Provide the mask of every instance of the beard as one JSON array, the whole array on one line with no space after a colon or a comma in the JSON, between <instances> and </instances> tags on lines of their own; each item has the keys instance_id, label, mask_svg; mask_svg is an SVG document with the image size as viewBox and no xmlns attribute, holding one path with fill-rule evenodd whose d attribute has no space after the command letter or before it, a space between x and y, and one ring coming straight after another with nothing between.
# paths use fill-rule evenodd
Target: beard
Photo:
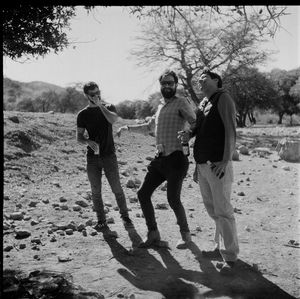
<instances>
[{"instance_id":1,"label":"beard","mask_svg":"<svg viewBox=\"0 0 300 299\"><path fill-rule=\"evenodd\" d=\"M164 98L169 99L173 97L176 93L176 88L172 89L172 88L163 87L165 88L161 88L161 94L162 94Z\"/></svg>"}]
</instances>

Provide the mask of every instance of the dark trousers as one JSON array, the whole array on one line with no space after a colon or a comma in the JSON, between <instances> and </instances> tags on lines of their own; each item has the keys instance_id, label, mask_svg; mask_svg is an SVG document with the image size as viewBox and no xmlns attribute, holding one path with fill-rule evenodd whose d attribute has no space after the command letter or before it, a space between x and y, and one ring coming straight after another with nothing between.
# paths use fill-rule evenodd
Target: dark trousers
<instances>
[{"instance_id":1,"label":"dark trousers","mask_svg":"<svg viewBox=\"0 0 300 299\"><path fill-rule=\"evenodd\" d=\"M119 211L122 217L128 216L128 211L125 197L124 192L121 186L118 166L116 154L112 154L104 157L95 156L87 157L87 172L88 178L90 182L92 194L93 205L97 215L98 221L102 223L106 221L102 196L102 170L104 170L105 175L115 196Z\"/></svg>"},{"instance_id":2,"label":"dark trousers","mask_svg":"<svg viewBox=\"0 0 300 299\"><path fill-rule=\"evenodd\" d=\"M146 222L149 231L157 229L157 225L153 205L151 199L152 194L157 187L166 180L167 182L167 199L170 206L174 212L181 232L189 232L189 229L185 211L180 199L182 184L187 172L189 164L188 158L180 151L176 151L167 156L158 157L151 161L148 167L148 171L146 175L143 183L137 193L138 197Z\"/></svg>"}]
</instances>

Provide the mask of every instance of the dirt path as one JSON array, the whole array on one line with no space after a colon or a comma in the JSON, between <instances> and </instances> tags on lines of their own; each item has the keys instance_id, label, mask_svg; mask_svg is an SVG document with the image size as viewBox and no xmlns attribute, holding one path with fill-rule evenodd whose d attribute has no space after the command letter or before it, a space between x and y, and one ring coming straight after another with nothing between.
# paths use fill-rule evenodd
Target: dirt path
<instances>
[{"instance_id":1,"label":"dirt path","mask_svg":"<svg viewBox=\"0 0 300 299\"><path fill-rule=\"evenodd\" d=\"M213 244L214 227L204 208L198 187L192 180L194 164L191 156L189 172L183 186L182 195L194 241L188 250L175 249L179 234L174 215L168 204L166 209L156 209L157 219L162 238L169 242L170 249L139 249L135 246L146 234L145 222L136 197L136 191L146 172L146 167L154 151L154 140L152 136L131 135L127 132L119 139L115 138L122 183L126 194L135 229L126 230L121 223L114 199L107 182L103 178L103 195L107 209L107 215L112 221L110 227L118 233L118 239L107 238L91 229L95 220L85 168L85 148L75 143L75 116L70 114L55 114L4 112L4 146L3 261L4 269L21 270L24 276L35 270L44 270L71 275L74 284L92 292L88 293L81 292L82 298L129 298L133 299L184 298L299 298L300 273L299 226L299 163L290 163L280 160L273 147L282 136L300 136L300 127L280 128L255 128L239 130L239 144L245 144L249 149L250 155L240 155L240 161L234 161L235 181L233 186L232 201L234 207L240 244L240 260L233 276L228 277L220 275L217 260L206 260L201 255L201 250L210 249ZM165 190L162 185L153 195L153 203L167 203ZM268 146L272 154L263 157L252 150L258 146ZM130 179L137 179L135 188L125 187ZM10 120L15 115L19 121ZM35 280L40 275L36 271Z\"/></svg>"}]
</instances>

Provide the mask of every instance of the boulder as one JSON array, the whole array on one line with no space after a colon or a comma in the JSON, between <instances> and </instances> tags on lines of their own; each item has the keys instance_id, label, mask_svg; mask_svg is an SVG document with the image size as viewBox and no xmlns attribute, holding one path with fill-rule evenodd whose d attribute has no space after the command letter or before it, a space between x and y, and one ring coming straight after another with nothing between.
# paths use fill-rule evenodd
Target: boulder
<instances>
[{"instance_id":1,"label":"boulder","mask_svg":"<svg viewBox=\"0 0 300 299\"><path fill-rule=\"evenodd\" d=\"M277 151L280 158L286 161L293 162L300 162L300 140L298 139L284 138L280 140L276 148Z\"/></svg>"},{"instance_id":2,"label":"boulder","mask_svg":"<svg viewBox=\"0 0 300 299\"><path fill-rule=\"evenodd\" d=\"M239 153L243 155L249 155L249 151L247 147L243 145L242 145L238 147Z\"/></svg>"}]
</instances>

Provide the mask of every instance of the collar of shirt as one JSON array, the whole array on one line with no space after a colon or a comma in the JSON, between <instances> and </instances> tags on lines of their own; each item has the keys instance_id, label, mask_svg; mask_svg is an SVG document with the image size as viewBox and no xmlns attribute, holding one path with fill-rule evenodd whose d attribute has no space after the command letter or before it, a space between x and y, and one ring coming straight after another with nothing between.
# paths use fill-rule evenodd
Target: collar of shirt
<instances>
[{"instance_id":1,"label":"collar of shirt","mask_svg":"<svg viewBox=\"0 0 300 299\"><path fill-rule=\"evenodd\" d=\"M173 97L168 99L162 98L161 98L160 102L164 105L165 105L171 102L176 98L178 97L175 95Z\"/></svg>"}]
</instances>

